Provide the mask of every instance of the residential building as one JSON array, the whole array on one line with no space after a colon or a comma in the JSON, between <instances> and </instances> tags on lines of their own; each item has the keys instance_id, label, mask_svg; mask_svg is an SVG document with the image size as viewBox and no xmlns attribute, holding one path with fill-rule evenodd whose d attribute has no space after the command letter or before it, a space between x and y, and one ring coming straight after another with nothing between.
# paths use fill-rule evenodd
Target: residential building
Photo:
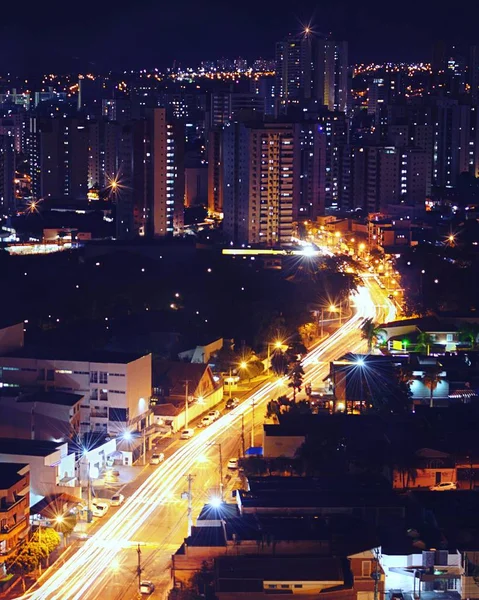
<instances>
[{"instance_id":1,"label":"residential building","mask_svg":"<svg viewBox=\"0 0 479 600\"><path fill-rule=\"evenodd\" d=\"M185 181L185 194L184 203L185 207L198 206L207 206L208 202L208 176L209 172L207 166L203 165L197 166L185 167L184 173Z\"/></svg>"},{"instance_id":2,"label":"residential building","mask_svg":"<svg viewBox=\"0 0 479 600\"><path fill-rule=\"evenodd\" d=\"M271 246L287 243L291 240L294 207L299 205L299 173L300 145L298 124L277 122L251 123L234 122L226 126L223 133L223 150L224 230L227 237L237 243L260 244Z\"/></svg>"},{"instance_id":3,"label":"residential building","mask_svg":"<svg viewBox=\"0 0 479 600\"><path fill-rule=\"evenodd\" d=\"M348 42L339 42L306 32L299 36L290 36L276 44L276 81L275 85L276 93L285 109L292 104L298 104L302 101L312 99L331 110L346 112L348 107Z\"/></svg>"},{"instance_id":4,"label":"residential building","mask_svg":"<svg viewBox=\"0 0 479 600\"><path fill-rule=\"evenodd\" d=\"M166 108L157 108L153 110L152 121L152 142L151 149L153 154L152 167L152 222L150 226L151 231L154 236L161 236L172 235L183 227L183 214L185 185L184 162L184 134L181 127L177 122L171 122L167 119Z\"/></svg>"},{"instance_id":5,"label":"residential building","mask_svg":"<svg viewBox=\"0 0 479 600\"><path fill-rule=\"evenodd\" d=\"M15 167L16 163L15 146L15 137L8 135L2 135L0 132L0 214L5 215L14 215L16 211L15 184Z\"/></svg>"},{"instance_id":6,"label":"residential building","mask_svg":"<svg viewBox=\"0 0 479 600\"><path fill-rule=\"evenodd\" d=\"M166 424L170 425L176 430L184 426L186 421L191 420L213 408L221 402L223 397L223 385L221 381L216 381L210 367L206 364L187 362L155 360L153 364L153 392L152 403L155 422L161 425Z\"/></svg>"},{"instance_id":7,"label":"residential building","mask_svg":"<svg viewBox=\"0 0 479 600\"><path fill-rule=\"evenodd\" d=\"M143 429L149 412L149 401L151 394L151 355L108 353L56 352L52 350L42 353L22 349L0 357L0 380L3 386L29 388L35 392L40 386L46 391L57 391L81 394L84 398L80 407L80 433L94 431L117 435L126 429Z\"/></svg>"},{"instance_id":8,"label":"residential building","mask_svg":"<svg viewBox=\"0 0 479 600\"><path fill-rule=\"evenodd\" d=\"M29 498L31 506L49 494L65 492L80 497L81 493L75 474L75 453L69 452L67 443L24 439L0 438L0 474L3 474L3 463L15 463L19 469L29 464L30 482L30 493Z\"/></svg>"},{"instance_id":9,"label":"residential building","mask_svg":"<svg viewBox=\"0 0 479 600\"><path fill-rule=\"evenodd\" d=\"M208 182L208 209L211 214L219 214L223 212L223 186L222 145L222 134L221 129L216 128L209 131L207 141Z\"/></svg>"},{"instance_id":10,"label":"residential building","mask_svg":"<svg viewBox=\"0 0 479 600\"><path fill-rule=\"evenodd\" d=\"M96 188L100 190L108 188L111 193L115 190L111 188L112 180L121 184L121 175L118 162L119 156L119 145L121 128L119 124L115 122L105 120L89 121L88 126L88 189Z\"/></svg>"},{"instance_id":11,"label":"residential building","mask_svg":"<svg viewBox=\"0 0 479 600\"><path fill-rule=\"evenodd\" d=\"M86 122L76 118L57 118L31 117L30 122L29 139L29 155L30 153L32 183L34 196L38 198L49 198L58 199L66 197L77 200L87 199L88 183L88 132Z\"/></svg>"},{"instance_id":12,"label":"residential building","mask_svg":"<svg viewBox=\"0 0 479 600\"><path fill-rule=\"evenodd\" d=\"M28 464L2 462L0 469L0 575L4 574L4 565L9 559L29 533L30 482L30 468Z\"/></svg>"}]
</instances>

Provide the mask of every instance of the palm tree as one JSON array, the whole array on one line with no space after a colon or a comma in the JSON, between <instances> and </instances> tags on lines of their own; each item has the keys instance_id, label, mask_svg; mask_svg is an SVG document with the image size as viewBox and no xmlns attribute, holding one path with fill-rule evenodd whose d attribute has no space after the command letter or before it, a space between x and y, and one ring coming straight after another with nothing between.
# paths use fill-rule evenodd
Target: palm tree
<instances>
[{"instance_id":1,"label":"palm tree","mask_svg":"<svg viewBox=\"0 0 479 600\"><path fill-rule=\"evenodd\" d=\"M433 368L425 372L424 376L422 378L424 385L429 388L430 392L430 407L433 408L433 393L441 381L443 381L443 377L441 376L442 368L440 364L436 364Z\"/></svg>"},{"instance_id":2,"label":"palm tree","mask_svg":"<svg viewBox=\"0 0 479 600\"><path fill-rule=\"evenodd\" d=\"M369 318L364 321L361 327L363 339L366 339L368 344L368 351L371 351L373 344L377 343L380 337L386 336L386 331L375 323L372 318Z\"/></svg>"},{"instance_id":3,"label":"palm tree","mask_svg":"<svg viewBox=\"0 0 479 600\"><path fill-rule=\"evenodd\" d=\"M303 380L304 371L300 362L297 361L292 368L289 377L290 381L287 385L293 389L293 402L297 401L296 400L296 393L300 391L302 386Z\"/></svg>"},{"instance_id":4,"label":"palm tree","mask_svg":"<svg viewBox=\"0 0 479 600\"><path fill-rule=\"evenodd\" d=\"M432 343L432 338L430 334L426 332L420 332L417 338L416 350L420 352L426 352L427 356L429 354Z\"/></svg>"}]
</instances>

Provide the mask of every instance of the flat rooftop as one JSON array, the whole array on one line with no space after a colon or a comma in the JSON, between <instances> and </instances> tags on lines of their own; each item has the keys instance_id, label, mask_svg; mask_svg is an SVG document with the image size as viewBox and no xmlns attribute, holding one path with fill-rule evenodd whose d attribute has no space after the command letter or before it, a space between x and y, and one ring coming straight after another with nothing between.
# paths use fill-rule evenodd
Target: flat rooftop
<instances>
[{"instance_id":1,"label":"flat rooftop","mask_svg":"<svg viewBox=\"0 0 479 600\"><path fill-rule=\"evenodd\" d=\"M25 439L5 438L0 438L0 454L27 456L41 456L45 457L56 451L63 443L50 441ZM4 462L0 471L2 471Z\"/></svg>"},{"instance_id":2,"label":"flat rooftop","mask_svg":"<svg viewBox=\"0 0 479 600\"><path fill-rule=\"evenodd\" d=\"M215 561L220 582L220 591L226 591L224 584L229 580L258 581L276 581L284 579L290 581L335 581L341 584L344 580L343 562L341 558L325 557L298 556L286 557L233 556L221 556Z\"/></svg>"},{"instance_id":3,"label":"flat rooftop","mask_svg":"<svg viewBox=\"0 0 479 600\"><path fill-rule=\"evenodd\" d=\"M46 403L65 406L73 406L79 402L84 398L84 395L75 394L66 392L56 391L40 391L26 394L19 397L17 402L26 403Z\"/></svg>"},{"instance_id":4,"label":"flat rooftop","mask_svg":"<svg viewBox=\"0 0 479 600\"><path fill-rule=\"evenodd\" d=\"M19 473L22 470L29 465L26 464L14 463L2 463L0 469L0 489L5 490L10 488L21 480L25 476Z\"/></svg>"},{"instance_id":5,"label":"flat rooftop","mask_svg":"<svg viewBox=\"0 0 479 600\"><path fill-rule=\"evenodd\" d=\"M27 358L41 360L59 360L98 363L121 364L128 364L144 356L148 356L148 354L138 353L127 353L108 351L89 351L73 348L69 349L65 348L33 348L25 347L5 354L4 356L15 358Z\"/></svg>"}]
</instances>

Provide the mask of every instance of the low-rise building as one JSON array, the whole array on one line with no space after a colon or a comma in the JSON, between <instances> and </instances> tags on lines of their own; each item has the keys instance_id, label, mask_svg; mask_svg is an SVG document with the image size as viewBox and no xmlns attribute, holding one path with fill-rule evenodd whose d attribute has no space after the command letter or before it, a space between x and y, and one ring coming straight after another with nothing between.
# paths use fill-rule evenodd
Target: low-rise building
<instances>
[{"instance_id":1,"label":"low-rise building","mask_svg":"<svg viewBox=\"0 0 479 600\"><path fill-rule=\"evenodd\" d=\"M84 395L67 392L38 390L34 392L30 391L26 392L20 388L12 387L0 388L0 436L19 438L32 438L55 441L66 440L80 431L80 412L81 404L88 400Z\"/></svg>"},{"instance_id":2,"label":"low-rise building","mask_svg":"<svg viewBox=\"0 0 479 600\"><path fill-rule=\"evenodd\" d=\"M29 511L30 501L29 497L30 487L30 469L28 464L12 463L7 463L0 464L0 577L2 573L4 564L14 552L23 539L27 536L29 529Z\"/></svg>"},{"instance_id":3,"label":"low-rise building","mask_svg":"<svg viewBox=\"0 0 479 600\"><path fill-rule=\"evenodd\" d=\"M123 354L111 352L88 353L75 351L51 350L40 351L22 348L0 356L0 382L5 387L15 387L28 388L35 392L40 388L48 392L54 391L80 394L85 397L80 405L80 433L92 431L117 435L128 429L142 429L149 413L149 405L151 394L151 354Z\"/></svg>"},{"instance_id":4,"label":"low-rise building","mask_svg":"<svg viewBox=\"0 0 479 600\"><path fill-rule=\"evenodd\" d=\"M0 438L0 473L3 473L3 463L13 463L21 465L30 465L30 504L33 505L47 495L64 492L81 497L81 491L77 484L75 473L75 453L69 452L67 443L22 439Z\"/></svg>"}]
</instances>

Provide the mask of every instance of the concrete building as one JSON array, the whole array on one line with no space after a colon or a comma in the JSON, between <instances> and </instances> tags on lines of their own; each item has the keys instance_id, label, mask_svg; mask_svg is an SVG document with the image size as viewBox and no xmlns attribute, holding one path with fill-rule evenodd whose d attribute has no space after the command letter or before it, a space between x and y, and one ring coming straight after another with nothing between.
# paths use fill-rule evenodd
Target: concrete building
<instances>
[{"instance_id":1,"label":"concrete building","mask_svg":"<svg viewBox=\"0 0 479 600\"><path fill-rule=\"evenodd\" d=\"M68 443L20 439L0 438L0 463L14 463L20 466L29 465L30 477L30 507L47 495L64 492L77 497L82 495L75 474L75 454L68 451ZM4 468L0 467L1 474Z\"/></svg>"},{"instance_id":2,"label":"concrete building","mask_svg":"<svg viewBox=\"0 0 479 600\"><path fill-rule=\"evenodd\" d=\"M121 173L119 173L119 144L121 128L117 122L99 120L88 122L88 189L97 188L101 190L109 187L112 192L111 185L112 180L118 179L121 184Z\"/></svg>"},{"instance_id":3,"label":"concrete building","mask_svg":"<svg viewBox=\"0 0 479 600\"><path fill-rule=\"evenodd\" d=\"M278 122L270 123L247 124L235 122L226 126L223 133L224 213L224 231L229 239L238 243L261 244L272 246L291 242L292 234L293 210L299 203L299 163L300 155L299 124Z\"/></svg>"},{"instance_id":4,"label":"concrete building","mask_svg":"<svg viewBox=\"0 0 479 600\"><path fill-rule=\"evenodd\" d=\"M16 163L15 146L15 137L8 135L2 135L0 132L0 214L7 215L11 215L15 214L16 209L15 186L14 182L15 178L15 167Z\"/></svg>"},{"instance_id":5,"label":"concrete building","mask_svg":"<svg viewBox=\"0 0 479 600\"><path fill-rule=\"evenodd\" d=\"M94 431L117 435L126 429L143 429L149 410L152 377L151 370L151 355L125 354L107 352L87 355L73 352L67 353L50 351L43 354L22 349L0 357L0 380L3 386L29 388L34 391L41 387L46 391L58 391L81 394L84 398L80 407L80 433Z\"/></svg>"},{"instance_id":6,"label":"concrete building","mask_svg":"<svg viewBox=\"0 0 479 600\"><path fill-rule=\"evenodd\" d=\"M172 235L180 230L183 225L183 215L185 184L184 163L184 136L178 123L170 122L167 118L166 109L158 108L153 110L152 121L152 151L153 155L152 168L152 222L150 228L154 236L161 236Z\"/></svg>"},{"instance_id":7,"label":"concrete building","mask_svg":"<svg viewBox=\"0 0 479 600\"><path fill-rule=\"evenodd\" d=\"M190 167L185 168L185 190L184 205L187 207L202 205L204 206L208 204L208 176L209 172L207 166L203 165L202 166Z\"/></svg>"},{"instance_id":8,"label":"concrete building","mask_svg":"<svg viewBox=\"0 0 479 600\"><path fill-rule=\"evenodd\" d=\"M0 577L5 574L4 565L9 559L29 533L30 483L30 468L28 464L22 464L14 462L3 462L0 467Z\"/></svg>"},{"instance_id":9,"label":"concrete building","mask_svg":"<svg viewBox=\"0 0 479 600\"><path fill-rule=\"evenodd\" d=\"M66 197L78 200L87 198L88 184L88 136L87 123L77 118L55 118L31 117L29 137L34 139L29 141L29 152L31 159L33 193L36 198L50 198L57 199Z\"/></svg>"}]
</instances>

